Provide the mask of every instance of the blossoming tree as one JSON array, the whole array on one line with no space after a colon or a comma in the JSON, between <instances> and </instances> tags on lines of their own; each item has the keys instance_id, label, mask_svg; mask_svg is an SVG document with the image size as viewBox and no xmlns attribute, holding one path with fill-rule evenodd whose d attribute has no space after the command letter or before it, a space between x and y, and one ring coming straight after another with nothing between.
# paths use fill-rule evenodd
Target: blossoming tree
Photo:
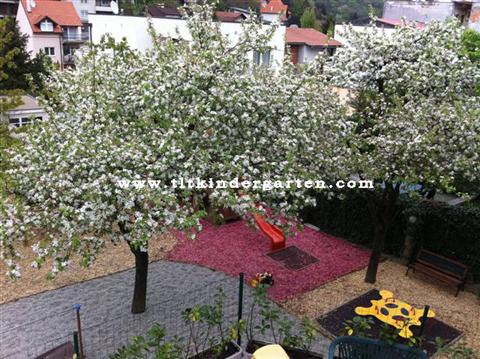
<instances>
[{"instance_id":1,"label":"blossoming tree","mask_svg":"<svg viewBox=\"0 0 480 359\"><path fill-rule=\"evenodd\" d=\"M105 44L91 50L81 61L77 69L56 74L49 86L49 97L44 104L50 121L34 125L22 138L22 147L10 155L10 177L15 185L12 189L13 198L5 206L1 225L2 257L8 258L12 276L19 272L13 261L16 241L32 241L36 258L32 265L40 267L49 256L54 259L50 276L66 268L73 254L79 254L83 265L90 265L107 240L115 242L126 240L135 256L136 271L133 312L144 311L148 260L148 239L157 231L167 231L173 228L184 229L194 225L198 216L190 206L187 193L178 193L168 187L149 192L141 188L120 189L116 182L126 178L134 179L153 178L162 180L171 173L176 162L181 160L181 151L169 134L169 124L156 122L143 102L148 90L144 89L146 75L142 68L142 58L123 45ZM110 49L116 54L111 56Z\"/></svg>"},{"instance_id":2,"label":"blossoming tree","mask_svg":"<svg viewBox=\"0 0 480 359\"><path fill-rule=\"evenodd\" d=\"M373 249L365 280L374 284L379 261L390 225L395 214L395 205L403 185L423 184L448 191L454 191L454 181L459 176L473 181L480 172L480 99L475 96L474 88L480 75L479 69L466 57L461 54L460 45L464 30L455 21L441 23L433 22L421 30L407 24L389 36L383 35L382 30L374 27L365 32L358 32L350 28L346 34L347 43L326 68L326 72L335 83L352 89L353 114L350 119L357 125L351 140L354 152L351 165L354 173L377 181L380 194L370 193L369 207L375 226Z\"/></svg>"},{"instance_id":3,"label":"blossoming tree","mask_svg":"<svg viewBox=\"0 0 480 359\"><path fill-rule=\"evenodd\" d=\"M166 99L162 109L178 116L183 120L177 122L175 132L183 134L196 149L192 152L188 169L198 177L229 181L235 178L252 182L256 180L285 181L297 178L310 179L320 178L326 180L341 175L349 151L344 140L351 129L342 118L344 110L336 98L318 78L321 68L321 61L301 72L287 61L283 65L281 70L252 66L253 51L264 52L270 49L269 40L276 27L262 27L257 22L245 23L238 42L233 44L221 34L219 23L202 20L204 13L199 10L190 19L190 29L194 42L159 44L154 49L153 55L157 60L151 62L153 75L149 79L153 89L152 97ZM296 220L299 209L313 202L306 188L285 188L280 186L267 191L262 188L216 188L209 192L209 198L215 205L232 207L240 213L250 210L254 202L262 202L272 210L271 217ZM159 69L159 61L164 65Z\"/></svg>"},{"instance_id":4,"label":"blossoming tree","mask_svg":"<svg viewBox=\"0 0 480 359\"><path fill-rule=\"evenodd\" d=\"M136 271L132 311L136 314L145 310L146 300L149 240L156 232L199 230L202 207L197 200L207 198L217 206L228 206L245 215L256 208L256 202L271 208L273 220L281 218L291 223L301 208L312 201L306 188L273 188L270 192L257 188L182 188L171 185L180 178L224 180L283 180L293 178L311 179L315 175L335 176L349 152L342 144L350 129L342 119L342 108L317 78L319 67L315 65L300 75L288 64L281 72L268 68L257 69L252 63L253 51L267 51L274 27L266 27L252 19L245 22L240 39L233 43L221 33L219 24L211 21L211 7L192 4L188 22L191 38L178 41L160 38L152 28L153 49L143 53L130 50L126 44L107 39L87 52L78 62L76 69L58 73L50 80L48 97L43 101L50 120L35 125L22 137L22 149L9 153L9 174L15 184L1 210L0 230L1 254L12 276L19 276L17 245L23 242L31 243L36 256L33 266L42 266L48 258L53 258L52 275L66 267L74 255L80 256L84 266L93 263L107 241L126 241L135 257ZM119 182L135 180L156 180L159 188L139 185L122 189Z\"/></svg>"}]
</instances>

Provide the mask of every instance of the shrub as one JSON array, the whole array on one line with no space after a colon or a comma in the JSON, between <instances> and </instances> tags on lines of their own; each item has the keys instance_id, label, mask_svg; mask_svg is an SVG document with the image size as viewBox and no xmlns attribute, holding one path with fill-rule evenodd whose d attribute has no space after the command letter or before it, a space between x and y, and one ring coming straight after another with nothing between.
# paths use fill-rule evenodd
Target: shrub
<instances>
[{"instance_id":1,"label":"shrub","mask_svg":"<svg viewBox=\"0 0 480 359\"><path fill-rule=\"evenodd\" d=\"M405 235L409 234L413 237L414 255L420 247L459 261L470 267L470 272L475 282L480 282L480 208L475 206L452 206L422 199L402 196L397 205L397 215L387 235L386 253L400 256L404 247ZM366 198L360 193L348 193L343 199L335 198L330 200L323 196L318 196L316 207L305 210L302 216L305 221L315 225L324 231L360 245L370 246L373 238L374 224L368 210ZM418 218L414 224L408 220L412 215Z\"/></svg>"}]
</instances>

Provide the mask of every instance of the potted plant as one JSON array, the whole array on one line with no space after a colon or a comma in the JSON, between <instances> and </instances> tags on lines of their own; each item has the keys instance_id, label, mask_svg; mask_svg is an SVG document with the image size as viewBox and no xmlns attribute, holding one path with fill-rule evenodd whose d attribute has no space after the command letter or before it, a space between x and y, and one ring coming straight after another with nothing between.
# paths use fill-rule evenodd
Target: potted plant
<instances>
[{"instance_id":1,"label":"potted plant","mask_svg":"<svg viewBox=\"0 0 480 359\"><path fill-rule=\"evenodd\" d=\"M133 337L130 344L122 347L114 354L110 355L110 359L121 359L144 358L152 356L156 358L175 359L183 359L183 347L179 338L175 338L171 341L166 341L166 330L160 325L155 323L149 330L146 337L139 336Z\"/></svg>"},{"instance_id":2,"label":"potted plant","mask_svg":"<svg viewBox=\"0 0 480 359\"><path fill-rule=\"evenodd\" d=\"M220 287L215 294L215 300L213 305L196 305L183 311L182 316L185 323L188 326L189 332L185 348L185 358L196 359L238 359L242 358L242 350L235 341L243 330L243 323L234 323L230 325L225 325L224 314L224 308L225 294Z\"/></svg>"},{"instance_id":3,"label":"potted plant","mask_svg":"<svg viewBox=\"0 0 480 359\"><path fill-rule=\"evenodd\" d=\"M319 354L311 351L311 347L316 338L318 331L313 323L307 319L302 320L299 331L295 334L295 330L294 322L284 315L281 315L280 309L267 299L267 290L270 285L262 284L254 278L254 298L248 314L246 330L247 344L245 350L245 358L251 358L256 349L268 344L273 344L258 340L256 337L260 333L263 337L268 333L273 339L273 343L281 345L287 353L291 359L317 359L323 357ZM257 324L256 319L258 314L260 318Z\"/></svg>"},{"instance_id":4,"label":"potted plant","mask_svg":"<svg viewBox=\"0 0 480 359\"><path fill-rule=\"evenodd\" d=\"M244 330L244 321L225 324L224 309L225 294L220 287L214 295L214 305L196 305L183 311L182 316L184 322L188 328L188 336L183 338L175 337L170 341L166 341L166 331L161 325L155 324L147 333L146 337L139 336L133 337L128 345L121 348L114 354L109 357L112 359L153 358L174 359L242 359L243 351L235 341Z\"/></svg>"}]
</instances>

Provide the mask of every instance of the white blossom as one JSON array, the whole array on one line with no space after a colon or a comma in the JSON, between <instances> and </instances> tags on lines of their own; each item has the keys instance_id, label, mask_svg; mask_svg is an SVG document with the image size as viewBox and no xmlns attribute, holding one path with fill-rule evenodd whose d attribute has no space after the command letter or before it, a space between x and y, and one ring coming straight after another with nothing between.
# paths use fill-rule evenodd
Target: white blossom
<instances>
[{"instance_id":1,"label":"white blossom","mask_svg":"<svg viewBox=\"0 0 480 359\"><path fill-rule=\"evenodd\" d=\"M349 41L325 67L326 74L336 85L350 88L352 95L351 102L357 111L352 117L356 127L356 135L350 139L355 154L352 158L352 172L358 172L364 177L388 182L423 183L447 190L453 190L454 180L459 176L467 180L477 180L480 172L480 98L475 95L474 87L480 82L480 67L461 54L461 45L464 28L455 21L445 22L432 22L422 29L417 29L414 24L407 24L388 36L384 36L381 29L373 28L365 32L357 32L351 26L345 35Z\"/></svg>"},{"instance_id":2,"label":"white blossom","mask_svg":"<svg viewBox=\"0 0 480 359\"><path fill-rule=\"evenodd\" d=\"M266 51L276 26L265 27L252 17L242 24L243 30L236 44L221 34L218 23L211 20L212 6L193 5L187 21L191 36L189 41L163 40L150 29L155 43L152 50L142 53L129 49L126 43L115 43L108 38L85 53L74 68L52 74L49 84L49 96L42 101L50 120L32 125L22 138L23 147L11 151L9 176L15 185L0 209L0 238L2 259L16 259L15 246L29 237L33 242L32 249L36 256L35 266L40 267L48 256L53 258L52 275L66 268L74 254L79 255L83 265L91 265L108 241L117 243L124 240L142 251L148 250L148 243L155 233L175 229L189 232L193 238L201 226L199 220L206 212L201 204L206 196L215 207L230 207L247 218L258 202L269 209L272 222L284 218L287 226L293 225L301 208L315 201L306 189L239 190L230 188L212 190L180 189L169 186L172 180L182 178L198 178L230 181L235 178L278 181L319 176L323 179L343 177L350 151L346 141L352 128L344 119L345 110L327 86L321 73L322 59L304 69L297 69L286 61L281 71L252 65L251 53ZM140 184L150 178L167 185L154 190ZM137 181L127 189L116 185L122 180ZM12 275L18 274L18 269L10 269ZM32 235L40 229L42 236Z\"/></svg>"}]
</instances>

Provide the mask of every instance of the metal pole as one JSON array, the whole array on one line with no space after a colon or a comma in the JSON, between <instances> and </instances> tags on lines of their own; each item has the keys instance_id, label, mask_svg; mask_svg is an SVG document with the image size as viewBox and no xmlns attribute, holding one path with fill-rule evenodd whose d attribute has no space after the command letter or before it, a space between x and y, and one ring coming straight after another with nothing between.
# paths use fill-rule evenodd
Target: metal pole
<instances>
[{"instance_id":1,"label":"metal pole","mask_svg":"<svg viewBox=\"0 0 480 359\"><path fill-rule=\"evenodd\" d=\"M78 333L79 332L75 331L73 333L73 341L74 351L77 356L78 359L80 356L79 346Z\"/></svg>"},{"instance_id":2,"label":"metal pole","mask_svg":"<svg viewBox=\"0 0 480 359\"><path fill-rule=\"evenodd\" d=\"M429 305L426 305L424 309L424 312L421 319L421 323L419 331L419 337L423 336L424 331L426 322L428 317L428 313L430 308Z\"/></svg>"},{"instance_id":3,"label":"metal pole","mask_svg":"<svg viewBox=\"0 0 480 359\"><path fill-rule=\"evenodd\" d=\"M75 311L76 309L76 314L77 328L79 344L80 352L80 359L85 359L83 347L82 335L81 326L80 311L81 305L79 304L75 304L74 307Z\"/></svg>"},{"instance_id":4,"label":"metal pole","mask_svg":"<svg viewBox=\"0 0 480 359\"><path fill-rule=\"evenodd\" d=\"M244 274L242 271L239 276L239 284L238 303L238 322L239 324L242 319L243 315L243 300L244 280ZM239 330L237 343L240 347L241 343L241 335Z\"/></svg>"}]
</instances>

